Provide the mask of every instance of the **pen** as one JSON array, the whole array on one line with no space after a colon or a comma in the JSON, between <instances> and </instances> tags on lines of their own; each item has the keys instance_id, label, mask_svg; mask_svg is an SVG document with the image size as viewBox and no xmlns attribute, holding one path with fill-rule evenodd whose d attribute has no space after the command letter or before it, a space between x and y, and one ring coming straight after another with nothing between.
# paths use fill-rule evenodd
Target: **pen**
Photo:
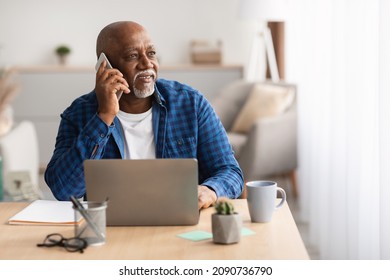
<instances>
[{"instance_id":1,"label":"pen","mask_svg":"<svg viewBox=\"0 0 390 280\"><path fill-rule=\"evenodd\" d=\"M74 196L70 196L70 198L75 208L76 209L78 210L87 223L92 229L97 236L97 237L102 239L103 240L105 239L105 235L101 232L99 230L96 225L92 220L92 219L84 207L80 202L80 201L75 198ZM79 236L81 234L80 232Z\"/></svg>"}]
</instances>

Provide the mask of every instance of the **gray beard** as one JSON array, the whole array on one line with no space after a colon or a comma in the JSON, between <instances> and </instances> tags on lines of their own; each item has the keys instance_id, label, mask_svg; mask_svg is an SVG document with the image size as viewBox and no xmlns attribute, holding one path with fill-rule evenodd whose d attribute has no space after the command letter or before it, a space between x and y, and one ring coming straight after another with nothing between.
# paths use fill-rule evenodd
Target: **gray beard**
<instances>
[{"instance_id":1,"label":"gray beard","mask_svg":"<svg viewBox=\"0 0 390 280\"><path fill-rule=\"evenodd\" d=\"M144 90L140 90L134 87L133 90L134 95L138 98L140 99L149 97L150 96L154 93L154 82L153 85L150 87Z\"/></svg>"}]
</instances>

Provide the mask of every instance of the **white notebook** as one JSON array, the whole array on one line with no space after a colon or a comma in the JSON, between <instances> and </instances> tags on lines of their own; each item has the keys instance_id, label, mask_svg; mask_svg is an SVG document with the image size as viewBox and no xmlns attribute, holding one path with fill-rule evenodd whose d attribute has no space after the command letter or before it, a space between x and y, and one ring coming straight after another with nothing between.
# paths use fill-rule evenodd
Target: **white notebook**
<instances>
[{"instance_id":1,"label":"white notebook","mask_svg":"<svg viewBox=\"0 0 390 280\"><path fill-rule=\"evenodd\" d=\"M74 220L74 214L73 205L71 201L40 200L36 200L30 204L18 213L9 219L8 222L10 224L33 225L72 225L76 224Z\"/></svg>"}]
</instances>

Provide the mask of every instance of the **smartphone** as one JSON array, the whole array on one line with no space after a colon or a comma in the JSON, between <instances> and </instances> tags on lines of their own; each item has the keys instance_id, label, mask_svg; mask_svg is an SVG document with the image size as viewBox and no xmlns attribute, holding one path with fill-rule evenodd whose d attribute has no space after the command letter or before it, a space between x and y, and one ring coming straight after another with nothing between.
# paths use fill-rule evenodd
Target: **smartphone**
<instances>
[{"instance_id":1,"label":"smartphone","mask_svg":"<svg viewBox=\"0 0 390 280\"><path fill-rule=\"evenodd\" d=\"M113 68L110 63L108 59L104 53L102 52L99 57L97 62L95 66L95 69L97 72L100 66L103 61L106 61L106 69L111 69ZM116 95L117 95L118 100L120 99L123 93L123 91L117 91Z\"/></svg>"}]
</instances>

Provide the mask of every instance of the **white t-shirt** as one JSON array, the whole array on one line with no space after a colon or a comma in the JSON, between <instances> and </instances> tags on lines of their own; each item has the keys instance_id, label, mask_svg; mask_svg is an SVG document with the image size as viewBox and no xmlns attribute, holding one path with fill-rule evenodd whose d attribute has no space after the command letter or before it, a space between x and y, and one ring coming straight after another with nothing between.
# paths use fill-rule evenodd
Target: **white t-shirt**
<instances>
[{"instance_id":1,"label":"white t-shirt","mask_svg":"<svg viewBox=\"0 0 390 280\"><path fill-rule=\"evenodd\" d=\"M153 128L152 121L152 108L145 113L137 114L131 114L120 111L118 112L117 116L120 120L125 138L125 159L151 159L155 158L155 149Z\"/></svg>"}]
</instances>

